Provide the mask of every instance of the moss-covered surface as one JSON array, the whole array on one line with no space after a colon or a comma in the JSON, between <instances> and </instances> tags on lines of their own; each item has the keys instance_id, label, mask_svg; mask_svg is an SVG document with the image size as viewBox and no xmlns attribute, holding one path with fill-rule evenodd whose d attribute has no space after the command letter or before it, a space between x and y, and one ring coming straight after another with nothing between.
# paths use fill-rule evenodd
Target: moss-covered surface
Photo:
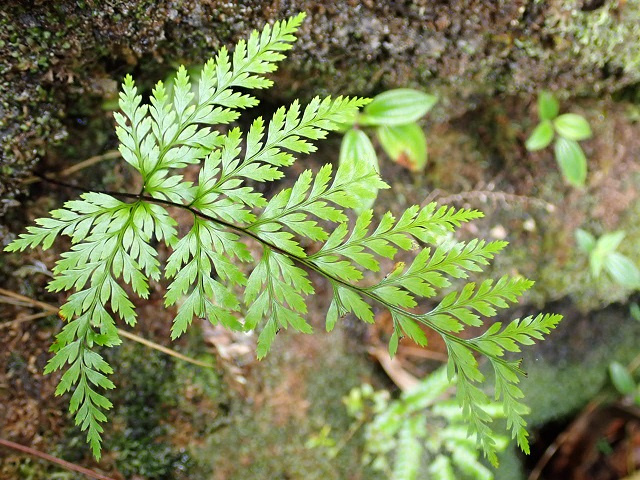
<instances>
[{"instance_id":1,"label":"moss-covered surface","mask_svg":"<svg viewBox=\"0 0 640 480\"><path fill-rule=\"evenodd\" d=\"M360 466L361 440L357 435L348 442L336 458L330 459L323 448L308 448L304 445L326 425L331 426L331 435L337 440L343 439L352 422L341 400L352 388L372 379L373 371L372 365L351 339L345 338L344 331L338 330L331 334L315 336L296 335L279 338L272 353L256 367L250 378L248 398L236 398L230 405L228 425L206 438L197 458L207 458L213 467L212 479L225 480L252 478L280 478L294 480L319 479L372 479L377 477Z\"/></svg>"},{"instance_id":2,"label":"moss-covered surface","mask_svg":"<svg viewBox=\"0 0 640 480\"><path fill-rule=\"evenodd\" d=\"M452 118L479 106L499 93L519 93L528 98L542 87L558 91L562 96L599 95L606 91L614 91L640 80L640 61L635 47L640 39L640 1L524 1L457 0L453 2L319 2L308 0L281 3L178 0L110 0L105 2L67 0L56 2L12 2L0 6L0 119L0 191L2 211L14 205L13 196L22 189L19 182L47 152L50 147L63 140L78 120L70 111L79 108L99 117L104 99L114 100L118 83L126 72L134 71L143 84L149 86L179 63L200 64L222 44L231 44L254 27L305 10L310 16L301 29L299 43L277 75L281 87L266 94L277 102L299 96L306 99L317 93L345 93L370 94L397 86L419 86L440 94L442 101L434 113L435 118ZM65 162L82 160L68 157Z\"/></svg>"},{"instance_id":3,"label":"moss-covered surface","mask_svg":"<svg viewBox=\"0 0 640 480\"><path fill-rule=\"evenodd\" d=\"M170 480L207 478L212 466L207 462L198 462L191 453L192 447L208 434L227 412L222 406L228 402L228 396L221 384L220 374L216 370L204 369L176 361L168 356L127 340L120 347L106 352L106 357L117 369L116 388L109 397L115 405L111 412L109 425L104 434L104 456L98 464L91 458L85 442L86 435L77 428L63 406L70 400L68 395L58 398L52 396L59 375L42 376L45 347L42 343L50 341L44 333L58 328L59 320L21 328L22 332L11 329L5 337L14 349L14 353L0 358L4 378L11 380L11 391L0 391L6 416L0 425L5 438L32 446L67 461L89 467L117 478ZM4 449L0 470L0 480L18 479L43 480L57 477L62 470L57 465ZM190 353L210 362L214 359L203 353L201 340L190 347ZM38 333L30 348L23 344L29 333ZM79 479L85 476L64 473L64 478ZM39 360L34 363L33 351Z\"/></svg>"}]
</instances>

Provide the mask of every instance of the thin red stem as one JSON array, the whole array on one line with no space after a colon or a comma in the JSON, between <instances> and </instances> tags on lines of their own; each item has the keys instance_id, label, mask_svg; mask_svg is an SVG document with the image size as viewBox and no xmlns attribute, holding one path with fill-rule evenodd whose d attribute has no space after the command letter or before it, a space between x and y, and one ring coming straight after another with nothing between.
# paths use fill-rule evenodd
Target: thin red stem
<instances>
[{"instance_id":1,"label":"thin red stem","mask_svg":"<svg viewBox=\"0 0 640 480\"><path fill-rule=\"evenodd\" d=\"M103 475L99 473L66 461L27 446L22 445L11 441L0 438L0 445L11 449L23 452L29 455L37 457L56 464L66 469L83 474L91 478L99 480L115 480L114 478Z\"/></svg>"}]
</instances>

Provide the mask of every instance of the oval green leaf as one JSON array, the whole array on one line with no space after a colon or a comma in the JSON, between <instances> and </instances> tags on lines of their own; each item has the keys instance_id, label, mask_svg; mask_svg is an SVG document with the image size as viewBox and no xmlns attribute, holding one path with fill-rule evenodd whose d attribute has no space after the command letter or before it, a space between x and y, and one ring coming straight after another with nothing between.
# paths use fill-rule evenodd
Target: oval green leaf
<instances>
[{"instance_id":1,"label":"oval green leaf","mask_svg":"<svg viewBox=\"0 0 640 480\"><path fill-rule=\"evenodd\" d=\"M552 120L558 115L559 111L559 105L556 99L550 92L546 91L541 91L538 97L538 110L541 120Z\"/></svg>"},{"instance_id":2,"label":"oval green leaf","mask_svg":"<svg viewBox=\"0 0 640 480\"><path fill-rule=\"evenodd\" d=\"M402 88L387 91L378 95L365 107L364 111L359 120L362 125L376 126L381 125L400 125L414 122L426 114L435 104L438 100L435 96L413 89Z\"/></svg>"},{"instance_id":3,"label":"oval green leaf","mask_svg":"<svg viewBox=\"0 0 640 480\"><path fill-rule=\"evenodd\" d=\"M635 388L635 383L629 372L624 366L617 362L612 362L609 366L609 371L612 383L618 392L625 396L632 393Z\"/></svg>"},{"instance_id":4,"label":"oval green leaf","mask_svg":"<svg viewBox=\"0 0 640 480\"><path fill-rule=\"evenodd\" d=\"M587 164L585 155L581 148L577 142L563 137L557 138L554 146L556 159L558 163L564 178L572 185L576 187L583 187L585 182L587 171Z\"/></svg>"},{"instance_id":5,"label":"oval green leaf","mask_svg":"<svg viewBox=\"0 0 640 480\"><path fill-rule=\"evenodd\" d=\"M627 257L617 252L613 252L605 257L604 266L615 282L624 287L631 289L640 288L640 271L632 261Z\"/></svg>"},{"instance_id":6,"label":"oval green leaf","mask_svg":"<svg viewBox=\"0 0 640 480\"><path fill-rule=\"evenodd\" d=\"M553 139L554 135L554 130L551 121L547 120L544 120L539 123L533 131L531 135L527 140L525 144L528 151L536 151L547 147Z\"/></svg>"},{"instance_id":7,"label":"oval green leaf","mask_svg":"<svg viewBox=\"0 0 640 480\"><path fill-rule=\"evenodd\" d=\"M596 248L591 251L589 258L589 263L592 276L595 279L599 278L601 272L604 264L605 255L598 249Z\"/></svg>"},{"instance_id":8,"label":"oval green leaf","mask_svg":"<svg viewBox=\"0 0 640 480\"><path fill-rule=\"evenodd\" d=\"M590 233L582 229L576 229L575 234L577 244L580 249L586 253L590 253L594 249L596 244L596 240L594 236Z\"/></svg>"},{"instance_id":9,"label":"oval green leaf","mask_svg":"<svg viewBox=\"0 0 640 480\"><path fill-rule=\"evenodd\" d=\"M350 162L364 162L373 167L379 173L379 165L375 150L369 138L362 130L354 129L349 129L343 138L340 151L339 158L339 163Z\"/></svg>"},{"instance_id":10,"label":"oval green leaf","mask_svg":"<svg viewBox=\"0 0 640 480\"><path fill-rule=\"evenodd\" d=\"M339 157L339 161L340 165L347 164L354 166L362 161L379 172L379 166L377 156L374 148L369 138L362 130L354 129L349 129L345 135L342 142ZM368 191L366 196L358 194L359 203L358 207L353 209L358 212L361 212L371 207L376 199L378 193L378 189L373 189Z\"/></svg>"},{"instance_id":11,"label":"oval green leaf","mask_svg":"<svg viewBox=\"0 0 640 480\"><path fill-rule=\"evenodd\" d=\"M592 131L586 119L580 115L569 113L558 116L553 122L555 128L558 134L566 139L578 141L592 137Z\"/></svg>"},{"instance_id":12,"label":"oval green leaf","mask_svg":"<svg viewBox=\"0 0 640 480\"><path fill-rule=\"evenodd\" d=\"M606 233L601 236L597 241L596 248L604 254L607 254L616 250L626 235L624 231L618 229L617 231Z\"/></svg>"},{"instance_id":13,"label":"oval green leaf","mask_svg":"<svg viewBox=\"0 0 640 480\"><path fill-rule=\"evenodd\" d=\"M381 145L387 154L391 159L415 172L423 169L427 161L427 142L423 131L419 125L415 123L411 123L406 125L390 126L382 126L377 129L377 134Z\"/></svg>"}]
</instances>

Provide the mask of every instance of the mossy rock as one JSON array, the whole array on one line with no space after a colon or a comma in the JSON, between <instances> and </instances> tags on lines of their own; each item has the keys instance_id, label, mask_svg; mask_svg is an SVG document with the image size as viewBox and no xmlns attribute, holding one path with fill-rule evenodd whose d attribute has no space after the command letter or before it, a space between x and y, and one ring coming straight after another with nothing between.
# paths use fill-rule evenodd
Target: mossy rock
<instances>
[{"instance_id":1,"label":"mossy rock","mask_svg":"<svg viewBox=\"0 0 640 480\"><path fill-rule=\"evenodd\" d=\"M302 0L278 4L264 0L255 2L202 2L194 0L112 0L104 2L65 0L57 2L13 2L0 7L0 70L3 76L0 86L0 139L0 193L3 210L16 204L10 199L23 189L19 182L55 144L65 141L69 129L78 119L71 113L78 108L105 117L100 107L106 97L112 103L121 77L132 70L146 87L167 74L177 63L200 64L220 46L231 44L253 28L304 10L310 15L301 29L299 42L276 76L280 87L264 94L274 101L290 101L295 95L306 99L318 93L372 94L398 86L416 86L438 93L442 99L433 116L441 119L460 115L502 92L531 94L544 87L565 94L595 96L640 81L640 58L635 48L640 38L640 0L616 1L519 1L459 0L435 4L421 0L400 3L374 2L321 2ZM81 158L63 159L68 163ZM97 152L105 145L95 145Z\"/></svg>"}]
</instances>

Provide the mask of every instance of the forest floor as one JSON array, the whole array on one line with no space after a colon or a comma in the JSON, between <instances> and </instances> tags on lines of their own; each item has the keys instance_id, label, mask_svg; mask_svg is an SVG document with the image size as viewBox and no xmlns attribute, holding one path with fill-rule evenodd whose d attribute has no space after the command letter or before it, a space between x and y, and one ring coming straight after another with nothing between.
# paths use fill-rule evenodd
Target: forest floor
<instances>
[{"instance_id":1,"label":"forest floor","mask_svg":"<svg viewBox=\"0 0 640 480\"><path fill-rule=\"evenodd\" d=\"M149 300L136 302L140 319L135 334L212 364L212 368L196 367L125 339L123 345L107 355L115 370L114 412L105 432L104 458L98 463L90 458L84 439L67 414L68 396L53 396L60 374L42 375L49 347L63 322L54 315L41 315L43 308L33 300L59 306L64 297L44 291L53 264L64 246L62 241L51 250L4 256L0 262L4 276L0 286L33 301L0 294L0 436L105 473L115 479L375 479L377 474L361 464L362 431L348 441L336 457L330 460L321 448L311 449L304 445L328 424L335 439L345 439L353 422L341 400L353 388L365 383L398 392L405 374L421 377L443 362L444 347L433 334L425 355L407 342L401 345L397 361L391 365L383 354L391 321L379 311L373 327L347 317L335 332L324 333L324 317L330 296L325 283L313 276L317 292L309 301L309 318L316 332L310 336L281 331L269 356L262 363L255 360L255 336L229 333L200 322L177 343L169 344L169 330L175 311L163 307L163 285L155 284ZM481 109L453 122L433 126L428 132L430 157L426 172L416 175L381 157L382 175L393 187L381 193L374 210L400 212L410 205L434 201L484 210L486 217L460 229L460 240L476 237L511 241L506 254L495 262L490 275L522 274L538 281L512 317L540 310L565 313L565 320L547 342L524 356L529 376L522 386L533 409L531 424L540 428L540 441L527 464L510 449L496 478L513 480L524 476L563 431L572 442L546 468L549 480L560 472L568 479L609 480L628 457L621 454L640 441L637 411L619 407L593 408L588 420L596 422L604 434L577 434L570 422L586 406L607 383L606 366L613 360L629 363L639 353L640 323L632 319L624 303L605 307L612 302L627 302L629 294L610 281L592 282L586 260L574 244L574 230L580 226L598 233L624 228L629 238L622 251L639 262L640 126L631 119L625 103L587 102L577 109L589 119L596 136L585 145L590 171L587 187L577 191L564 185L550 150L528 155L521 146L530 128L525 119L534 107L521 105L511 97L498 108ZM37 182L20 206L7 215L14 235L27 224L76 194L68 190ZM0 450L0 480L65 478L58 467L18 452ZM137 181L117 159L106 160L75 174L73 180L88 187L135 191ZM303 170L338 158L339 138L333 137L319 153L291 168L280 186L291 184ZM97 152L80 144L52 153L41 166L51 177L70 165L66 156L72 147L78 161ZM600 439L612 437L606 462L599 457ZM586 445L590 455L577 456L575 445ZM603 472L583 469L594 464L611 466ZM113 147L112 136L102 147Z\"/></svg>"}]
</instances>

